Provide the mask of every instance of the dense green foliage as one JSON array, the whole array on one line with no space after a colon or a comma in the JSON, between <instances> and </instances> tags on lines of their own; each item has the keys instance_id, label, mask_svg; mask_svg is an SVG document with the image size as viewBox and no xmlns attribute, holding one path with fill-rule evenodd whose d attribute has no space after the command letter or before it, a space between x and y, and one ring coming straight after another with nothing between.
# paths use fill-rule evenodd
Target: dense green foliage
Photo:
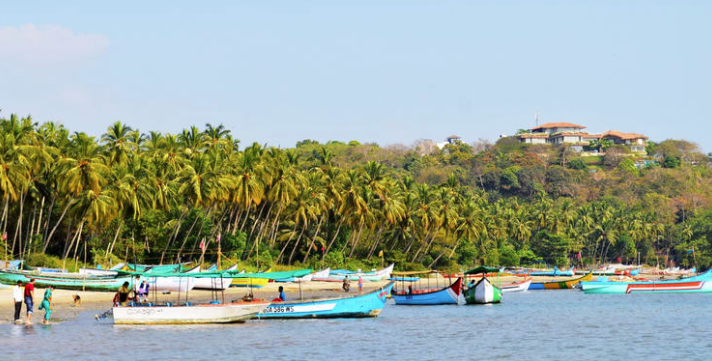
<instances>
[{"instance_id":1,"label":"dense green foliage","mask_svg":"<svg viewBox=\"0 0 712 361\"><path fill-rule=\"evenodd\" d=\"M641 160L617 145L601 144L607 154L583 157L565 147L523 145L507 137L494 144L452 144L440 149L423 140L413 147L393 146L383 148L373 144L303 141L291 150L251 145L241 150L238 141L222 126L191 127L179 134L141 133L117 122L99 139L49 123L40 125L13 115L0 121L0 199L3 207L0 228L7 235L6 250L9 258L21 257L41 263L43 259L71 259L98 262L120 259L151 263L197 260L214 261L219 250L225 257L269 264L296 264L314 267L372 266L395 261L399 268L416 269L430 268L455 269L480 264L513 266L543 262L562 266L573 263L598 264L617 260L652 263L709 266L712 252L712 185L708 158L686 141L667 141L647 146L650 154ZM204 256L199 244L206 244Z\"/></svg>"}]
</instances>

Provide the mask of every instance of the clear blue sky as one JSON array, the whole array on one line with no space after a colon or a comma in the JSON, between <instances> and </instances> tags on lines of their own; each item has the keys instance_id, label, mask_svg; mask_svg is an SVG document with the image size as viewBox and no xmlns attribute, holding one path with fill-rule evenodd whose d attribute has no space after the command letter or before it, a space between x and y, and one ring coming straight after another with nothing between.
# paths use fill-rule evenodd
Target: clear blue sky
<instances>
[{"instance_id":1,"label":"clear blue sky","mask_svg":"<svg viewBox=\"0 0 712 361\"><path fill-rule=\"evenodd\" d=\"M591 132L614 130L643 133L658 141L669 138L687 139L696 142L707 152L712 151L710 104L712 99L712 2L702 1L406 1L227 1L185 2L21 1L0 3L0 116L32 114L37 121L58 120L71 129L99 135L116 119L143 130L177 131L188 126L223 123L239 140L291 147L300 139L334 140L410 144L418 138L441 139L455 132L469 142L480 138L493 139L533 125L536 111L542 122L564 121L586 125Z\"/></svg>"}]
</instances>

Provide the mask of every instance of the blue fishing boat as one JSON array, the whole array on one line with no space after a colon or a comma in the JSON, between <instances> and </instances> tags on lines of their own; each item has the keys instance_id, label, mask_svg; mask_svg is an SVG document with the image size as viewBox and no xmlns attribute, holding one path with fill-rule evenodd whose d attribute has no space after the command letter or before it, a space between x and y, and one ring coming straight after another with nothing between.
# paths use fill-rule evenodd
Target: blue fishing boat
<instances>
[{"instance_id":1,"label":"blue fishing boat","mask_svg":"<svg viewBox=\"0 0 712 361\"><path fill-rule=\"evenodd\" d=\"M454 304L458 304L462 289L462 278L460 277L451 285L441 289L419 290L412 290L410 287L406 290L402 290L392 293L392 297L397 305L431 305Z\"/></svg>"},{"instance_id":2,"label":"blue fishing boat","mask_svg":"<svg viewBox=\"0 0 712 361\"><path fill-rule=\"evenodd\" d=\"M274 302L263 311L258 317L261 318L343 318L374 317L378 316L385 305L388 295L391 291L394 282L390 282L385 286L367 294L353 296L349 297L306 300L299 300L279 302Z\"/></svg>"},{"instance_id":3,"label":"blue fishing boat","mask_svg":"<svg viewBox=\"0 0 712 361\"><path fill-rule=\"evenodd\" d=\"M704 273L696 276L674 280L658 280L648 281L622 282L608 281L607 278L599 277L599 281L581 282L581 287L585 294L622 294L645 293L712 293L712 268Z\"/></svg>"}]
</instances>

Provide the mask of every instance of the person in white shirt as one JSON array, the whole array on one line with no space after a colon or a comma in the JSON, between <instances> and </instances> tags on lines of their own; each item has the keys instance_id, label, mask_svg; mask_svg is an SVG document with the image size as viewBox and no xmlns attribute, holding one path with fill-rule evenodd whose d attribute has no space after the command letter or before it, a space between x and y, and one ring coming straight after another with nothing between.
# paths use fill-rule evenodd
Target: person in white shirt
<instances>
[{"instance_id":1,"label":"person in white shirt","mask_svg":"<svg viewBox=\"0 0 712 361\"><path fill-rule=\"evenodd\" d=\"M22 285L21 281L17 281L17 284L13 288L13 299L15 308L14 321L17 324L20 320L20 316L21 312L24 293L23 292Z\"/></svg>"}]
</instances>

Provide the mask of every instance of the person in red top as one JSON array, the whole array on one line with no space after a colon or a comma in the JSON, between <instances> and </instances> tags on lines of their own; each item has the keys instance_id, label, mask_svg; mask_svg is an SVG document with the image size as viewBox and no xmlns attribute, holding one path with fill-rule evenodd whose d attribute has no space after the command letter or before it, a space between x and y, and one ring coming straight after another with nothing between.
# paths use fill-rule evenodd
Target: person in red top
<instances>
[{"instance_id":1,"label":"person in red top","mask_svg":"<svg viewBox=\"0 0 712 361\"><path fill-rule=\"evenodd\" d=\"M26 325L32 325L31 318L33 311L33 307L34 285L34 279L30 279L29 283L25 285L24 292L24 296L27 312Z\"/></svg>"}]
</instances>

